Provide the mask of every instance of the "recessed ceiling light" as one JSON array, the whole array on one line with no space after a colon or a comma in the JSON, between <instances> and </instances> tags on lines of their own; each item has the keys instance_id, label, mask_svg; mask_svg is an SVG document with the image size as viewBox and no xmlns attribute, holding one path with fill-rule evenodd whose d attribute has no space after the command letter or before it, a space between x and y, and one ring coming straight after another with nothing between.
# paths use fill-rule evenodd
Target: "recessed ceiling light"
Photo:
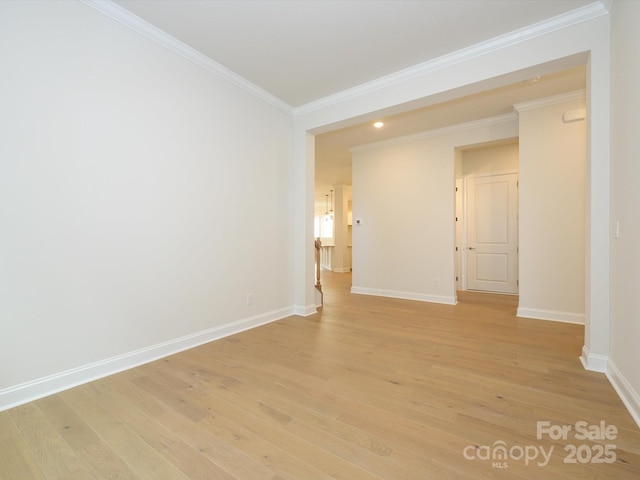
<instances>
[{"instance_id":1,"label":"recessed ceiling light","mask_svg":"<svg viewBox=\"0 0 640 480\"><path fill-rule=\"evenodd\" d=\"M384 124L382 121L378 121L373 124L373 126L376 128L381 128L385 125Z\"/></svg>"}]
</instances>

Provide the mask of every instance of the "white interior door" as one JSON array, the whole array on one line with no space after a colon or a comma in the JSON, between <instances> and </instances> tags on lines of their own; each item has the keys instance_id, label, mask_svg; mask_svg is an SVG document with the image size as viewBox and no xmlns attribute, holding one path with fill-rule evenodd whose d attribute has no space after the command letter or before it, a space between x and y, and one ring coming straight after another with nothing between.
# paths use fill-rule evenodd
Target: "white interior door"
<instances>
[{"instance_id":1,"label":"white interior door","mask_svg":"<svg viewBox=\"0 0 640 480\"><path fill-rule=\"evenodd\" d=\"M472 178L467 179L467 289L474 290L514 294L518 293L518 246L517 233L518 177L516 173L492 176Z\"/></svg>"}]
</instances>

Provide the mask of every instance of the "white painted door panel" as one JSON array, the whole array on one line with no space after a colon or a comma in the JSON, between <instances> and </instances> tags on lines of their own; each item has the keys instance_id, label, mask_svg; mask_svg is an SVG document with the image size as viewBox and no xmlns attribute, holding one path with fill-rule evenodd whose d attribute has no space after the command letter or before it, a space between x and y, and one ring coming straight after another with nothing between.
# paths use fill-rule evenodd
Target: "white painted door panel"
<instances>
[{"instance_id":1,"label":"white painted door panel","mask_svg":"<svg viewBox=\"0 0 640 480\"><path fill-rule=\"evenodd\" d=\"M517 173L467 179L467 289L514 294L518 292L517 211Z\"/></svg>"}]
</instances>

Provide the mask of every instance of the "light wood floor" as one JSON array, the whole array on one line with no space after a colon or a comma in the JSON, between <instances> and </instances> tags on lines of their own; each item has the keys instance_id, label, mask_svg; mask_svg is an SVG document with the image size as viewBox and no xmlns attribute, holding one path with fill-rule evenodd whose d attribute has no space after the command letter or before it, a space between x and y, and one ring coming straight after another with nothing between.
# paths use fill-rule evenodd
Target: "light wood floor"
<instances>
[{"instance_id":1,"label":"light wood floor","mask_svg":"<svg viewBox=\"0 0 640 480\"><path fill-rule=\"evenodd\" d=\"M323 274L326 303L322 313L306 318L292 317L0 413L0 479L238 479L242 480L389 479L636 479L640 478L640 431L603 375L585 371L578 360L584 332L580 326L515 318L516 297L463 293L456 307L349 294L350 274ZM575 430L564 440L536 439L536 422L546 420L554 425L599 424L603 421L618 428L616 440L592 442L574 439ZM572 443L583 461L598 457L600 444L614 444L615 463L565 464ZM542 456L526 464L518 453L554 447L547 466L538 466ZM504 445L511 454L498 465L477 458Z\"/></svg>"}]
</instances>

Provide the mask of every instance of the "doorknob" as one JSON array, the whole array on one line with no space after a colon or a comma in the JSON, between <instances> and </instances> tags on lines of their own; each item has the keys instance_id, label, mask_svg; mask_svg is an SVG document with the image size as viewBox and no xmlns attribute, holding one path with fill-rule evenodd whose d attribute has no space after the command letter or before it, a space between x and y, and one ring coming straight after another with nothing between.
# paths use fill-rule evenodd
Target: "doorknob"
<instances>
[{"instance_id":1,"label":"doorknob","mask_svg":"<svg viewBox=\"0 0 640 480\"><path fill-rule=\"evenodd\" d=\"M468 250L475 250L475 247L468 247Z\"/></svg>"}]
</instances>

